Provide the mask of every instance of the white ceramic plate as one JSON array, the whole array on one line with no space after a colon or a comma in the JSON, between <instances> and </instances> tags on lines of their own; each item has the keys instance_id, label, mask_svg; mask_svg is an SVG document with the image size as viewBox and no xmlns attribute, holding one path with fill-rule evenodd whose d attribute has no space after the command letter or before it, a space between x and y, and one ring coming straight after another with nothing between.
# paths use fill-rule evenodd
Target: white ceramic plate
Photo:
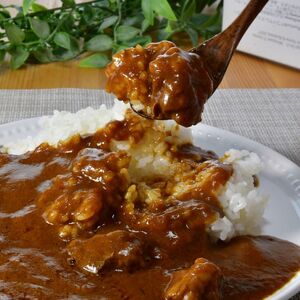
<instances>
[{"instance_id":1,"label":"white ceramic plate","mask_svg":"<svg viewBox=\"0 0 300 300\"><path fill-rule=\"evenodd\" d=\"M193 127L192 130L195 144L205 149L212 150L221 155L230 148L245 149L256 152L262 159L264 163L264 170L260 176L261 189L271 197L265 212L265 223L262 229L262 234L270 235L290 241L300 246L300 168L285 157L263 145L224 130L216 128L204 124L200 124ZM23 138L29 135L34 136L40 129L39 118L33 118L11 123L0 125L0 145L12 140ZM267 299L278 300L288 299L300 291L300 272L291 281L280 290Z\"/></svg>"}]
</instances>

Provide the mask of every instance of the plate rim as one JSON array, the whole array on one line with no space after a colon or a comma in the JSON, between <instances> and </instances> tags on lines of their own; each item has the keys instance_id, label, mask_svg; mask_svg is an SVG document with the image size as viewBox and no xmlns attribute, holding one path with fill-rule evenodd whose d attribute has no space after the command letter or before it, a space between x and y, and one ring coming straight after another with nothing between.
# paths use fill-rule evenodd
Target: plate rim
<instances>
[{"instance_id":1,"label":"plate rim","mask_svg":"<svg viewBox=\"0 0 300 300\"><path fill-rule=\"evenodd\" d=\"M253 146L257 146L262 147L268 150L268 152L272 153L277 156L281 158L280 159L284 161L292 167L296 169L299 173L300 176L300 166L299 166L294 162L282 154L275 150L257 141L253 140L249 138L222 128L217 127L213 126L204 123L200 123L191 127L192 129L196 129L197 126L202 125L211 130L217 130L221 132L221 133L225 133L227 135L231 135L232 137L241 139L250 144L253 144Z\"/></svg>"}]
</instances>

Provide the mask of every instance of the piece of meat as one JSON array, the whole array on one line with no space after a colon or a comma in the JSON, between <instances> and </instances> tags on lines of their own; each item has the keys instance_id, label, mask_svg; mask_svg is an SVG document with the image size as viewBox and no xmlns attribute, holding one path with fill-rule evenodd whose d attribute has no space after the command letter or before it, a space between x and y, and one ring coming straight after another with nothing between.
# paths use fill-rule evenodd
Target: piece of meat
<instances>
[{"instance_id":1,"label":"piece of meat","mask_svg":"<svg viewBox=\"0 0 300 300\"><path fill-rule=\"evenodd\" d=\"M10 161L11 159L9 155L4 153L0 153L0 167L4 165Z\"/></svg>"},{"instance_id":2,"label":"piece of meat","mask_svg":"<svg viewBox=\"0 0 300 300\"><path fill-rule=\"evenodd\" d=\"M127 190L129 183L128 167L130 162L130 158L126 152L127 151L123 151L104 153L102 150L94 148L85 148L79 152L72 165L72 172L75 177L83 178L91 181L97 184L102 190L105 201L109 206L117 209L123 200L123 193Z\"/></svg>"},{"instance_id":3,"label":"piece of meat","mask_svg":"<svg viewBox=\"0 0 300 300\"><path fill-rule=\"evenodd\" d=\"M221 188L223 188L231 177L233 173L233 169L232 165L223 163L217 160L208 160L204 162L199 164L191 161L190 163L192 167L190 170L182 172L177 172L174 177L176 183L173 189L172 193L174 197L181 200L196 199L200 199L205 201L205 202L217 207L222 208L217 196Z\"/></svg>"},{"instance_id":4,"label":"piece of meat","mask_svg":"<svg viewBox=\"0 0 300 300\"><path fill-rule=\"evenodd\" d=\"M130 158L125 151L114 152L106 153L100 149L92 148L85 148L79 152L77 156L71 166L73 174L76 176L81 176L95 182L101 183L105 190L111 190L116 188L117 185L120 189L124 184L120 175L119 177L119 172L124 168L128 168L130 162Z\"/></svg>"},{"instance_id":5,"label":"piece of meat","mask_svg":"<svg viewBox=\"0 0 300 300\"><path fill-rule=\"evenodd\" d=\"M115 270L122 270L131 271L137 268L143 267L145 264L143 249L144 246L142 242L135 234L122 230L118 230L107 234L97 234L91 238L84 240L75 239L68 245L67 249L73 263L85 271L96 274L103 268Z\"/></svg>"},{"instance_id":6,"label":"piece of meat","mask_svg":"<svg viewBox=\"0 0 300 300\"><path fill-rule=\"evenodd\" d=\"M59 234L61 238L68 238L77 236L78 228L87 230L92 229L99 220L101 211L103 206L103 201L101 192L95 188L93 189L80 189L67 193L63 193L50 204L43 213L43 216L47 223L54 225L62 225L59 230Z\"/></svg>"},{"instance_id":7,"label":"piece of meat","mask_svg":"<svg viewBox=\"0 0 300 300\"><path fill-rule=\"evenodd\" d=\"M202 201L192 199L187 201L174 201L174 203L163 211L153 212L149 212L147 209L142 212L136 211L132 214L124 212L124 218L134 230L141 230L148 233L153 238L157 244L166 249L179 250L194 241L194 239L204 238L205 232L205 225L209 224L215 220L218 211L211 206Z\"/></svg>"},{"instance_id":8,"label":"piece of meat","mask_svg":"<svg viewBox=\"0 0 300 300\"><path fill-rule=\"evenodd\" d=\"M104 153L102 150L94 148L85 148L80 151L70 166L71 173L63 175L59 175L54 178L48 188L41 192L38 199L39 206L43 211L43 216L46 222L52 225L59 226L58 233L62 239L67 240L77 237L82 230L88 231L94 229L101 220L110 215L110 211L119 207L123 200L123 196L129 184L129 177L127 169L131 158L123 151Z\"/></svg>"},{"instance_id":9,"label":"piece of meat","mask_svg":"<svg viewBox=\"0 0 300 300\"><path fill-rule=\"evenodd\" d=\"M208 160L218 160L218 156L212 151L208 151L196 146L190 143L186 143L188 144L179 145L175 152L174 151L174 155L180 159L188 159L198 163L204 162Z\"/></svg>"},{"instance_id":10,"label":"piece of meat","mask_svg":"<svg viewBox=\"0 0 300 300\"><path fill-rule=\"evenodd\" d=\"M167 300L216 300L221 298L220 289L222 276L221 271L216 265L209 261L203 258L198 258L195 262L189 269L178 271L174 273L171 281L165 293L164 299Z\"/></svg>"}]
</instances>

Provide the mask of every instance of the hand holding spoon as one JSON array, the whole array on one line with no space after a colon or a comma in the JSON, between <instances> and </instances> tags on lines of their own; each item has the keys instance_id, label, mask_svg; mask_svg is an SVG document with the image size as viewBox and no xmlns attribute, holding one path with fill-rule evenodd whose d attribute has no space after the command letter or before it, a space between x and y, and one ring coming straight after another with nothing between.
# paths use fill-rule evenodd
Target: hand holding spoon
<instances>
[{"instance_id":1,"label":"hand holding spoon","mask_svg":"<svg viewBox=\"0 0 300 300\"><path fill-rule=\"evenodd\" d=\"M219 85L223 78L233 54L239 42L250 25L269 0L251 0L237 19L225 30L211 39L203 43L187 52L177 47L171 42L165 41L158 43L151 43L145 49L138 45L134 48L130 48L122 51L113 56L113 60L106 70L106 75L108 76L107 91L115 94L122 101L130 103L133 110L144 117L155 119L173 119L178 123L184 126L190 126L200 122L205 102L214 92Z\"/></svg>"}]
</instances>

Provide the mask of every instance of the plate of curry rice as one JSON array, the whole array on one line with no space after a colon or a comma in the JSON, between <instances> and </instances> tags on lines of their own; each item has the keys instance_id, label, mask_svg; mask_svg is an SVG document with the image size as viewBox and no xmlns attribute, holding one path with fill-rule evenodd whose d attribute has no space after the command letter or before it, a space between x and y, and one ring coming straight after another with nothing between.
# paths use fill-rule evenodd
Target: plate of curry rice
<instances>
[{"instance_id":1,"label":"plate of curry rice","mask_svg":"<svg viewBox=\"0 0 300 300\"><path fill-rule=\"evenodd\" d=\"M0 126L0 143L3 147L0 156L0 299L185 299L288 299L300 291L300 168L282 155L258 143L224 130L200 123L187 130L171 122L152 121L141 118L130 112L124 104L116 104L112 110L102 106L98 109L87 108L75 113L55 112L53 116L23 120Z\"/></svg>"}]
</instances>

